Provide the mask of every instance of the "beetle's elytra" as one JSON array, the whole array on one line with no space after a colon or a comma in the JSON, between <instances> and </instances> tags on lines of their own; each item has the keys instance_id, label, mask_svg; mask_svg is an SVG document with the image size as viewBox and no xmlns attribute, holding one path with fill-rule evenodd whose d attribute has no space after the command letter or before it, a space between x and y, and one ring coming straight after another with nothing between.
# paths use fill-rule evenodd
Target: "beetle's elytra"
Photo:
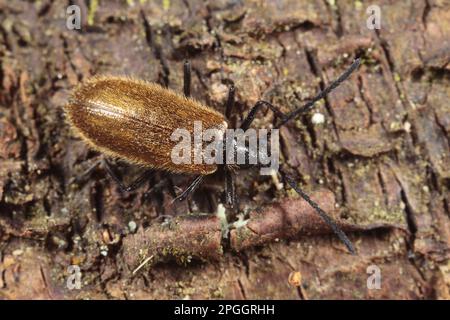
<instances>
[{"instance_id":1,"label":"beetle's elytra","mask_svg":"<svg viewBox=\"0 0 450 320\"><path fill-rule=\"evenodd\" d=\"M187 98L169 89L164 88L157 84L124 77L94 77L76 88L70 101L66 108L69 121L79 134L95 149L110 156L125 159L132 163L138 164L149 168L166 170L171 172L207 175L217 170L217 164L173 164L170 155L171 151L177 142L170 139L171 135L176 128L183 128L192 131L194 121L201 121L204 129L213 128L225 132L227 123L223 115L191 98Z\"/></svg>"}]
</instances>

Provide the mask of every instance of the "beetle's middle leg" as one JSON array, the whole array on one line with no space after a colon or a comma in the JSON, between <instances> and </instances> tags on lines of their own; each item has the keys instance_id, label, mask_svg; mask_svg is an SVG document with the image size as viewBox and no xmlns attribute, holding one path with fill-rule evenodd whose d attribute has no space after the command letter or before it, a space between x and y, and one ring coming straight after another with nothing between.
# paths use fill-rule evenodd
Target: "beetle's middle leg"
<instances>
[{"instance_id":1,"label":"beetle's middle leg","mask_svg":"<svg viewBox=\"0 0 450 320\"><path fill-rule=\"evenodd\" d=\"M153 172L149 170L147 170L137 178L137 179L127 186L121 180L114 171L111 164L104 157L103 162L104 166L107 172L110 176L117 184L122 191L125 192L130 192L135 190L138 188L146 181L152 176Z\"/></svg>"}]
</instances>

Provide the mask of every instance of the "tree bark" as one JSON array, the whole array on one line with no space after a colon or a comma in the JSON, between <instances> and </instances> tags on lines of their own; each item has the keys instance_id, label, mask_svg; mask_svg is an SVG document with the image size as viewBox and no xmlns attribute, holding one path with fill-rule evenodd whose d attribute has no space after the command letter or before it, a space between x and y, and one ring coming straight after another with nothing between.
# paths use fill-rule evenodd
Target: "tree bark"
<instances>
[{"instance_id":1,"label":"tree bark","mask_svg":"<svg viewBox=\"0 0 450 320\"><path fill-rule=\"evenodd\" d=\"M43 0L36 3L21 1L0 3L0 298L91 298L144 299L214 298L237 299L356 299L361 298L424 299L450 299L450 218L449 205L450 158L449 144L450 116L448 102L450 98L450 6L442 1L381 1L381 30L368 30L366 4L358 1L160 1L75 1L82 13L81 31L66 28L67 4ZM124 195L99 166L84 180L81 175L101 158L73 133L65 121L63 109L74 87L94 74L126 75L160 83L182 92L184 58L193 65L192 96L223 113L228 85L235 84L237 104L231 122L238 125L257 100L265 99L287 112L306 102L344 71L357 55L364 61L357 72L311 111L281 128L282 166L298 177L299 181L314 197L325 192L332 196L317 200L347 227L359 255L351 256L335 236L317 232L294 234L314 219L304 204L288 205L296 195L279 188L276 180L258 174L258 169L240 171L236 178L242 219L255 218L255 211L262 211L265 221L243 226L251 237L243 240L231 231L231 240L222 240L220 222L210 216L201 229L184 216L193 213L216 213L218 204L223 202L223 177L219 174L209 177L191 200L173 204L173 194L186 186L193 177L157 173L145 187ZM172 259L159 259L130 276L146 249L159 254L179 245L186 250ZM82 289L70 290L67 286L70 265L78 265L82 272ZM380 290L367 289L368 266L378 266L382 279ZM161 224L173 222L195 232L186 234L201 242L192 244L181 234L160 228ZM143 169L118 163L127 182ZM267 127L274 121L272 112L262 112L254 127ZM278 228L280 211L286 213L293 229ZM162 242L150 245L138 236L155 236ZM239 220L234 210L226 209L228 222ZM312 122L313 113L322 113L325 123ZM293 273L301 275L299 283L288 282Z\"/></svg>"}]
</instances>

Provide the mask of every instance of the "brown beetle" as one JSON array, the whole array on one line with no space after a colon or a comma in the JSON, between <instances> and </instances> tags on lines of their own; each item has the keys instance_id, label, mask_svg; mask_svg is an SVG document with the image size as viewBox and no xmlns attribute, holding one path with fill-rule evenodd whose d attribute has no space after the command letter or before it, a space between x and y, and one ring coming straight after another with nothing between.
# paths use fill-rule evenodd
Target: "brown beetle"
<instances>
[{"instance_id":1,"label":"brown beetle","mask_svg":"<svg viewBox=\"0 0 450 320\"><path fill-rule=\"evenodd\" d=\"M94 77L86 82L76 89L70 102L66 107L68 118L72 125L84 139L95 149L110 156L125 159L129 162L150 168L164 170L176 173L198 174L205 175L213 173L217 170L217 165L211 164L179 164L175 165L171 159L171 151L177 143L171 139L171 135L175 128L186 128L192 131L194 120L202 122L205 129L216 128L224 134L227 127L227 123L223 115L191 98L187 98L169 89L164 88L157 84L123 77Z\"/></svg>"},{"instance_id":2,"label":"brown beetle","mask_svg":"<svg viewBox=\"0 0 450 320\"><path fill-rule=\"evenodd\" d=\"M144 167L178 173L196 174L197 176L189 186L177 199L183 200L197 188L204 176L214 173L219 168L217 164L196 163L184 164L174 164L171 157L171 151L176 144L171 138L172 132L178 128L193 128L194 121L202 121L204 129L214 129L225 138L225 131L228 126L225 116L190 97L190 85L191 79L189 62L184 63L184 96L157 84L124 77L94 77L77 87L65 108L70 124L91 147L109 156L119 158ZM356 59L350 67L338 78L309 102L286 115L268 102L260 100L256 103L240 126L243 131L248 130L258 111L263 106L269 107L279 120L278 128L297 116L312 109L315 103L324 97L350 76L360 63L360 59ZM348 238L330 217L300 189L292 178L281 172L288 184L313 207L344 243L352 254L356 252ZM226 182L225 186L227 203L233 206L235 202L234 185L232 173L234 169L225 163ZM109 163L105 158L105 167L113 179L118 183L122 190L130 191L136 188L145 181L145 173L129 186L125 186L115 174ZM226 116L230 115L234 102L235 88L230 87L226 108ZM224 152L227 144L223 143L223 149L216 152Z\"/></svg>"}]
</instances>

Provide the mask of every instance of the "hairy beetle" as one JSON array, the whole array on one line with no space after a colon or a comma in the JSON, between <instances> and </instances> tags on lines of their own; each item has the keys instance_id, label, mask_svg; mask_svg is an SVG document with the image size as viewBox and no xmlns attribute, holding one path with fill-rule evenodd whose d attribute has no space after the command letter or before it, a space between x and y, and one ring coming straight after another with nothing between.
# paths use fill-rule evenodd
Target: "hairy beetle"
<instances>
[{"instance_id":1,"label":"hairy beetle","mask_svg":"<svg viewBox=\"0 0 450 320\"><path fill-rule=\"evenodd\" d=\"M109 156L117 157L148 168L196 175L193 181L176 199L183 200L197 188L205 176L213 173L219 168L217 164L198 163L174 164L170 155L175 143L170 138L173 131L180 127L193 128L193 121L202 121L204 129L212 129L224 138L228 124L225 116L190 97L190 85L191 81L190 64L186 61L184 65L184 96L154 83L123 77L94 77L77 87L65 108L70 124L91 147ZM276 126L278 128L297 116L312 109L314 104L336 88L358 68L361 59L356 59L344 73L310 101L286 115L270 103L262 100L258 101L248 114L240 126L243 131L249 129L259 109L264 106L269 107L280 121ZM344 233L324 211L302 191L291 177L281 172L288 184L310 204L339 237L351 253L355 253L354 247ZM225 164L226 180L225 186L227 203L234 206L235 200L233 174L235 167ZM105 167L108 172L124 191L130 191L138 187L145 181L146 172L129 186L125 186L115 174L108 161L104 159ZM231 86L229 91L226 107L226 116L229 117L234 104L235 87ZM227 144L222 143L223 149L216 152L225 152ZM247 155L251 151L245 150Z\"/></svg>"}]
</instances>

